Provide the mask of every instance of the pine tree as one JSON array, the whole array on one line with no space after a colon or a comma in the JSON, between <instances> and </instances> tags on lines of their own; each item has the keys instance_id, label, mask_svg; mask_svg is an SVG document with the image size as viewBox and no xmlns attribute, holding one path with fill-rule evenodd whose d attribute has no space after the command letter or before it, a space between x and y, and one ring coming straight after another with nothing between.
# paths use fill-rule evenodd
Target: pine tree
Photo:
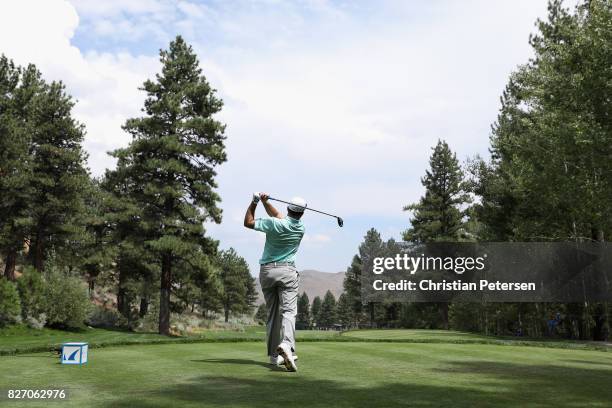
<instances>
[{"instance_id":1,"label":"pine tree","mask_svg":"<svg viewBox=\"0 0 612 408\"><path fill-rule=\"evenodd\" d=\"M366 312L368 313L371 327L374 325L375 317L378 308L373 302L369 302L364 309L361 292L361 286L363 263L363 259L371 259L378 256L384 256L386 249L385 244L381 238L380 234L376 229L372 228L366 234L363 241L358 248L358 254L354 256L351 266L347 270L343 283L344 292L348 298L347 300L351 306L356 326L362 321Z\"/></svg>"},{"instance_id":2,"label":"pine tree","mask_svg":"<svg viewBox=\"0 0 612 408\"><path fill-rule=\"evenodd\" d=\"M112 270L112 277L117 287L117 309L129 321L135 317L132 312L136 307L137 298L139 298L138 313L141 318L147 314L155 285L154 281L159 280L160 273L156 258L152 252L145 247L146 236L141 223L143 216L143 210L134 197L135 183L125 172L124 162L119 162L117 170L107 171L101 183L102 212L101 229L100 233L105 234L106 227L110 231L108 252L115 266ZM99 266L86 264L85 265L90 283L90 291L94 287L93 283Z\"/></svg>"},{"instance_id":3,"label":"pine tree","mask_svg":"<svg viewBox=\"0 0 612 408\"><path fill-rule=\"evenodd\" d=\"M245 313L250 313L256 300L254 279L250 274L248 264L244 258L238 256L234 249L230 248L229 250L220 252L219 256L220 276L223 288L222 291L222 301L224 312L225 322L228 322L230 312Z\"/></svg>"},{"instance_id":4,"label":"pine tree","mask_svg":"<svg viewBox=\"0 0 612 408\"><path fill-rule=\"evenodd\" d=\"M350 328L353 324L354 321L353 312L348 296L343 292L338 299L337 306L337 318L338 322L346 328Z\"/></svg>"},{"instance_id":5,"label":"pine tree","mask_svg":"<svg viewBox=\"0 0 612 408\"><path fill-rule=\"evenodd\" d=\"M413 211L413 217L411 221L411 227L403 233L403 240L416 243L439 242L452 242L461 240L464 229L464 211L461 207L469 202L469 197L465 191L464 176L456 157L451 151L447 143L439 140L429 161L430 169L426 170L426 175L420 180L425 188L425 194L418 203L405 206L404 211Z\"/></svg>"},{"instance_id":6,"label":"pine tree","mask_svg":"<svg viewBox=\"0 0 612 408\"><path fill-rule=\"evenodd\" d=\"M321 310L322 302L321 298L317 295L313 300L311 307L311 314L313 323L319 328L320 328L320 314Z\"/></svg>"},{"instance_id":7,"label":"pine tree","mask_svg":"<svg viewBox=\"0 0 612 408\"><path fill-rule=\"evenodd\" d=\"M118 160L118 172L132 181L132 196L142 210L139 228L144 234L146 247L155 254L161 266L159 333L169 334L170 324L170 294L177 262L184 260L197 268L205 269L208 257L215 253L216 243L206 238L203 223L207 221L221 222L221 210L216 206L220 198L215 192L215 167L227 160L224 150L224 125L212 117L221 110L222 103L203 75L193 49L179 36L170 43L169 49L160 51L162 70L155 81L147 80L142 87L147 93L144 110L146 116L128 120L123 128L134 137L128 148L116 150L113 154Z\"/></svg>"},{"instance_id":8,"label":"pine tree","mask_svg":"<svg viewBox=\"0 0 612 408\"><path fill-rule=\"evenodd\" d=\"M320 327L328 328L333 326L336 322L337 317L336 312L336 302L335 298L332 293L328 290L325 295L322 303L319 315L319 323Z\"/></svg>"},{"instance_id":9,"label":"pine tree","mask_svg":"<svg viewBox=\"0 0 612 408\"><path fill-rule=\"evenodd\" d=\"M32 65L23 70L2 54L0 58L0 252L6 255L4 275L9 280L15 280L15 270L18 254L23 250L32 222L31 212L32 178L32 162L31 158L34 111L32 101L40 91L43 84L40 72Z\"/></svg>"},{"instance_id":10,"label":"pine tree","mask_svg":"<svg viewBox=\"0 0 612 408\"><path fill-rule=\"evenodd\" d=\"M40 93L34 96L32 102L33 106L31 158L32 162L30 208L32 223L30 230L30 244L29 257L32 265L42 272L49 250L59 251L72 247L72 243L83 231L85 209L84 200L90 185L90 178L85 164L86 158L82 145L85 132L84 127L71 116L74 103L71 96L66 93L64 84L59 81L44 85Z\"/></svg>"},{"instance_id":11,"label":"pine tree","mask_svg":"<svg viewBox=\"0 0 612 408\"><path fill-rule=\"evenodd\" d=\"M425 194L418 203L406 206L404 211L413 211L410 228L403 233L404 240L419 244L434 242L454 242L468 239L466 232L464 217L465 211L462 207L469 203L469 197L466 191L467 186L464 180L464 175L455 155L445 141L438 141L429 162L431 167L426 171L426 175L420 180L425 188ZM442 326L448 330L448 303L436 303L442 318Z\"/></svg>"},{"instance_id":12,"label":"pine tree","mask_svg":"<svg viewBox=\"0 0 612 408\"><path fill-rule=\"evenodd\" d=\"M308 296L305 291L303 294L298 297L297 307L296 326L301 329L305 329L309 327L311 323L310 308L310 304Z\"/></svg>"}]
</instances>

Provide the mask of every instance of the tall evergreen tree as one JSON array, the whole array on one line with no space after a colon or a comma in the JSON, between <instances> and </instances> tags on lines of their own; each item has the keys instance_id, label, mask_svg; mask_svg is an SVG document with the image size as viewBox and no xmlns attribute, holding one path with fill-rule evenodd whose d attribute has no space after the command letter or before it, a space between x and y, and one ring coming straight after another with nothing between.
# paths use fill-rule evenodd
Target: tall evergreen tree
<instances>
[{"instance_id":1,"label":"tall evergreen tree","mask_svg":"<svg viewBox=\"0 0 612 408\"><path fill-rule=\"evenodd\" d=\"M344 326L344 327L349 328L352 326L354 321L353 312L349 299L346 293L342 293L338 299L337 306L337 318L338 322Z\"/></svg>"},{"instance_id":2,"label":"tall evergreen tree","mask_svg":"<svg viewBox=\"0 0 612 408\"><path fill-rule=\"evenodd\" d=\"M157 287L154 282L159 279L159 266L153 253L145 247L146 236L141 223L143 216L143 210L135 198L133 193L136 188L134 180L125 173L124 164L120 161L117 170L107 171L101 183L104 215L101 223L110 229L110 250L115 265L112 275L113 282L116 286L117 310L129 321L135 317L132 312L136 307L137 298L140 297L139 316L143 317L147 314L150 302L153 295L153 289ZM93 280L98 267L86 261L85 267L90 283L90 291L94 288Z\"/></svg>"},{"instance_id":3,"label":"tall evergreen tree","mask_svg":"<svg viewBox=\"0 0 612 408\"><path fill-rule=\"evenodd\" d=\"M420 244L434 242L452 242L464 240L468 240L464 217L466 212L464 208L469 202L469 196L466 191L467 186L464 180L464 175L456 157L445 141L439 141L433 149L433 153L429 161L430 169L426 170L426 175L420 180L425 188L425 194L418 203L404 207L404 211L412 211L411 227L403 233L404 240ZM448 303L436 303L441 315L444 328L448 329ZM425 309L428 305L419 305Z\"/></svg>"},{"instance_id":4,"label":"tall evergreen tree","mask_svg":"<svg viewBox=\"0 0 612 408\"><path fill-rule=\"evenodd\" d=\"M224 125L212 117L222 109L222 103L203 75L197 58L191 47L179 36L170 43L169 49L160 51L162 70L155 81L147 80L142 88L147 94L144 110L146 116L128 120L123 128L134 137L128 148L115 151L113 155L118 158L118 172L134 182L132 195L142 210L139 228L146 238L146 247L155 254L161 266L159 333L169 334L170 324L170 298L176 263L183 259L194 267L206 269L207 257L215 253L216 243L206 238L203 223L207 221L221 222L221 210L216 206L220 199L215 192L215 167L227 160L224 150Z\"/></svg>"},{"instance_id":5,"label":"tall evergreen tree","mask_svg":"<svg viewBox=\"0 0 612 408\"><path fill-rule=\"evenodd\" d=\"M5 254L5 263L4 276L10 280L15 280L15 269L18 255L24 248L32 222L31 211L32 181L32 149L33 119L34 111L32 101L41 90L43 83L40 72L32 65L23 70L2 54L0 58L0 253Z\"/></svg>"},{"instance_id":6,"label":"tall evergreen tree","mask_svg":"<svg viewBox=\"0 0 612 408\"><path fill-rule=\"evenodd\" d=\"M308 296L305 291L303 294L298 297L297 307L296 326L301 329L305 329L309 327L311 323L310 308L310 304Z\"/></svg>"},{"instance_id":7,"label":"tall evergreen tree","mask_svg":"<svg viewBox=\"0 0 612 408\"><path fill-rule=\"evenodd\" d=\"M363 263L363 259L367 258L371 259L380 256L384 256L386 251L386 246L379 233L376 229L372 228L366 234L363 241L358 248L358 254L354 256L351 265L347 270L343 283L343 288L346 295L351 306L355 320L355 325L358 325L364 318L368 314L371 326L373 326L376 319L377 310L380 306L370 301L365 309L363 305L361 291L361 286Z\"/></svg>"},{"instance_id":8,"label":"tall evergreen tree","mask_svg":"<svg viewBox=\"0 0 612 408\"><path fill-rule=\"evenodd\" d=\"M311 308L311 314L313 323L315 323L317 327L320 327L320 314L321 310L322 302L321 298L317 295L313 300Z\"/></svg>"},{"instance_id":9,"label":"tall evergreen tree","mask_svg":"<svg viewBox=\"0 0 612 408\"><path fill-rule=\"evenodd\" d=\"M426 170L426 175L420 180L425 188L425 194L418 203L405 206L404 211L412 211L411 227L403 233L403 240L417 243L438 242L447 241L451 242L461 240L464 232L464 211L462 207L469 202L469 197L465 191L466 187L463 174L455 154L450 149L446 141L439 141L433 149L433 153L429 161L430 169Z\"/></svg>"},{"instance_id":10,"label":"tall evergreen tree","mask_svg":"<svg viewBox=\"0 0 612 408\"><path fill-rule=\"evenodd\" d=\"M228 322L230 312L246 313L250 313L255 303L255 288L254 279L250 274L248 265L245 259L237 255L234 249L230 248L229 250L220 252L219 256L220 276L223 288L222 291L222 302L224 310L225 322Z\"/></svg>"},{"instance_id":11,"label":"tall evergreen tree","mask_svg":"<svg viewBox=\"0 0 612 408\"><path fill-rule=\"evenodd\" d=\"M83 231L85 211L84 198L90 186L90 178L85 164L86 155L82 147L85 132L84 127L72 117L73 99L66 92L64 84L59 81L44 85L42 91L33 98L34 111L32 125L32 171L31 186L33 193L30 197L32 222L30 233L30 245L29 256L31 264L39 270L43 269L49 250L59 251L72 246L72 241Z\"/></svg>"},{"instance_id":12,"label":"tall evergreen tree","mask_svg":"<svg viewBox=\"0 0 612 408\"><path fill-rule=\"evenodd\" d=\"M329 289L325 295L321 305L318 322L321 327L328 328L333 326L336 322L337 316L336 305L336 301L333 295Z\"/></svg>"}]
</instances>

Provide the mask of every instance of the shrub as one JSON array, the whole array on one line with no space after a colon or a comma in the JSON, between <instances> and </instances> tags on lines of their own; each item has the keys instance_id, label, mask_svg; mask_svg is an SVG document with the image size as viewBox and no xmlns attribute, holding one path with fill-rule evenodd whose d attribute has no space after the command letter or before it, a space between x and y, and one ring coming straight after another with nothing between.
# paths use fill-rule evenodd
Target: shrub
<instances>
[{"instance_id":1,"label":"shrub","mask_svg":"<svg viewBox=\"0 0 612 408\"><path fill-rule=\"evenodd\" d=\"M86 291L81 280L75 277L67 276L58 272L52 272L48 275L44 293L47 305L46 312L48 325L53 326L72 328L76 328L81 327L86 319L90 309L90 302Z\"/></svg>"},{"instance_id":2,"label":"shrub","mask_svg":"<svg viewBox=\"0 0 612 408\"><path fill-rule=\"evenodd\" d=\"M21 319L21 306L18 292L14 284L3 277L0 277L0 327L19 322Z\"/></svg>"},{"instance_id":3,"label":"shrub","mask_svg":"<svg viewBox=\"0 0 612 408\"><path fill-rule=\"evenodd\" d=\"M108 309L104 307L100 306L94 306L91 311L87 319L87 324L93 327L112 328L126 328L128 325L127 319L123 316L115 309Z\"/></svg>"},{"instance_id":4,"label":"shrub","mask_svg":"<svg viewBox=\"0 0 612 408\"><path fill-rule=\"evenodd\" d=\"M17 289L19 293L21 304L21 312L22 318L26 321L44 321L45 319L41 319L41 315L43 315L46 308L44 293L44 282L40 273L34 267L26 267L23 272L22 276L17 281ZM35 322L31 327L36 326Z\"/></svg>"},{"instance_id":5,"label":"shrub","mask_svg":"<svg viewBox=\"0 0 612 408\"><path fill-rule=\"evenodd\" d=\"M34 329L42 329L45 325L47 320L46 319L46 315L45 313L41 313L36 317L31 316L27 316L24 321L27 326Z\"/></svg>"},{"instance_id":6,"label":"shrub","mask_svg":"<svg viewBox=\"0 0 612 408\"><path fill-rule=\"evenodd\" d=\"M148 312L145 316L135 323L134 328L135 330L143 332L157 332L159 323L159 299L155 296L150 299L149 307Z\"/></svg>"}]
</instances>

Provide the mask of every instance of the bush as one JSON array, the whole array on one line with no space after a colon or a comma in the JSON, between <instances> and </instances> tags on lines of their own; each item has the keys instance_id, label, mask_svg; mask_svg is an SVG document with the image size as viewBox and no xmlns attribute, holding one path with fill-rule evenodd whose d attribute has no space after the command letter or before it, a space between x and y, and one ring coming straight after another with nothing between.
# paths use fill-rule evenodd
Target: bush
<instances>
[{"instance_id":1,"label":"bush","mask_svg":"<svg viewBox=\"0 0 612 408\"><path fill-rule=\"evenodd\" d=\"M100 306L96 306L92 308L92 309L87 319L87 324L93 327L110 328L125 328L128 326L128 322L126 318L120 314L117 310L113 309L108 309L104 307Z\"/></svg>"},{"instance_id":2,"label":"bush","mask_svg":"<svg viewBox=\"0 0 612 408\"><path fill-rule=\"evenodd\" d=\"M75 277L67 276L57 272L51 272L48 276L44 294L47 305L46 312L48 325L66 328L76 328L81 327L86 319L90 309L90 302L86 291L81 280Z\"/></svg>"},{"instance_id":3,"label":"bush","mask_svg":"<svg viewBox=\"0 0 612 408\"><path fill-rule=\"evenodd\" d=\"M135 330L143 332L157 332L159 324L159 300L157 296L153 296L150 300L148 312L145 316L135 323L134 328Z\"/></svg>"},{"instance_id":4,"label":"bush","mask_svg":"<svg viewBox=\"0 0 612 408\"><path fill-rule=\"evenodd\" d=\"M24 321L27 326L34 329L42 329L45 325L47 320L46 319L46 315L45 313L41 313L36 317L31 316L27 316Z\"/></svg>"},{"instance_id":5,"label":"bush","mask_svg":"<svg viewBox=\"0 0 612 408\"><path fill-rule=\"evenodd\" d=\"M10 324L19 322L21 319L21 306L18 292L14 284L3 277L0 277L0 328Z\"/></svg>"},{"instance_id":6,"label":"bush","mask_svg":"<svg viewBox=\"0 0 612 408\"><path fill-rule=\"evenodd\" d=\"M36 322L45 321L44 316L41 320L41 315L43 315L46 308L44 293L44 282L40 273L34 267L26 267L23 272L22 276L17 281L17 290L18 290L21 302L21 315L25 322L30 321L34 324L30 327L38 326Z\"/></svg>"}]
</instances>

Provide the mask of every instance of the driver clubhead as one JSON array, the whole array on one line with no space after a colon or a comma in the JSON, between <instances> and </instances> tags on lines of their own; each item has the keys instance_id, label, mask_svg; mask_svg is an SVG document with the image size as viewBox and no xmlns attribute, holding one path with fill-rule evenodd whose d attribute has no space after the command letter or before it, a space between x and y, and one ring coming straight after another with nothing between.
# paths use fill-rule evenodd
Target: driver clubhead
<instances>
[{"instance_id":1,"label":"driver clubhead","mask_svg":"<svg viewBox=\"0 0 612 408\"><path fill-rule=\"evenodd\" d=\"M337 220L339 227L343 227L343 219L339 217L337 217Z\"/></svg>"}]
</instances>

